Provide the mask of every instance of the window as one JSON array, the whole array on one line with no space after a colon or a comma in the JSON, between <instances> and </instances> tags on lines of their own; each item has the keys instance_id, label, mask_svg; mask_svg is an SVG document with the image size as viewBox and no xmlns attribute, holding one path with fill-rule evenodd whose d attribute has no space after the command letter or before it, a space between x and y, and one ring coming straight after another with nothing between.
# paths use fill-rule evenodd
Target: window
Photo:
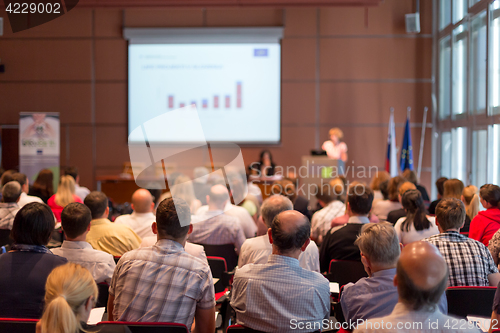
<instances>
[{"instance_id":1,"label":"window","mask_svg":"<svg viewBox=\"0 0 500 333\"><path fill-rule=\"evenodd\" d=\"M490 88L489 92L490 98L490 114L497 115L495 114L500 114L500 0L497 0L490 5L491 22L490 29L490 69L489 73L490 83Z\"/></svg>"},{"instance_id":2,"label":"window","mask_svg":"<svg viewBox=\"0 0 500 333\"><path fill-rule=\"evenodd\" d=\"M467 105L467 93L466 89L467 83L467 43L468 33L466 24L462 24L453 31L453 45L452 68L452 115L457 116L465 114Z\"/></svg>"},{"instance_id":3,"label":"window","mask_svg":"<svg viewBox=\"0 0 500 333\"><path fill-rule=\"evenodd\" d=\"M441 168L440 173L442 177L445 177L450 178L451 174L451 136L450 132L443 132L441 136Z\"/></svg>"},{"instance_id":4,"label":"window","mask_svg":"<svg viewBox=\"0 0 500 333\"><path fill-rule=\"evenodd\" d=\"M468 1L466 0L453 0L453 23L456 23L463 19L467 13L468 7Z\"/></svg>"},{"instance_id":5,"label":"window","mask_svg":"<svg viewBox=\"0 0 500 333\"><path fill-rule=\"evenodd\" d=\"M488 136L489 147L488 148L488 182L495 184L500 184L500 162L499 164L500 156L500 125L496 124L489 127Z\"/></svg>"},{"instance_id":6,"label":"window","mask_svg":"<svg viewBox=\"0 0 500 333\"><path fill-rule=\"evenodd\" d=\"M451 0L439 0L439 13L440 11L439 20L439 30L441 30L447 26L451 23Z\"/></svg>"},{"instance_id":7,"label":"window","mask_svg":"<svg viewBox=\"0 0 500 333\"><path fill-rule=\"evenodd\" d=\"M451 83L451 40L450 36L448 36L439 42L440 48L439 52L440 56L439 67L439 115L441 119L447 118L450 114L450 105Z\"/></svg>"},{"instance_id":8,"label":"window","mask_svg":"<svg viewBox=\"0 0 500 333\"><path fill-rule=\"evenodd\" d=\"M472 132L472 161L471 180L471 184L479 187L487 182L487 175L486 171L487 161L487 130L478 130Z\"/></svg>"},{"instance_id":9,"label":"window","mask_svg":"<svg viewBox=\"0 0 500 333\"><path fill-rule=\"evenodd\" d=\"M467 178L466 171L466 158L467 140L466 136L467 132L467 129L463 127L460 127L452 129L451 138L452 142L451 146L452 150L451 157L451 177L459 179L466 183Z\"/></svg>"},{"instance_id":10,"label":"window","mask_svg":"<svg viewBox=\"0 0 500 333\"><path fill-rule=\"evenodd\" d=\"M469 86L469 90L470 102L469 109L472 114L484 114L486 109L486 85L487 81L486 77L487 51L487 29L486 11L483 11L472 20L471 30L470 51L470 64L469 71L470 75Z\"/></svg>"}]
</instances>

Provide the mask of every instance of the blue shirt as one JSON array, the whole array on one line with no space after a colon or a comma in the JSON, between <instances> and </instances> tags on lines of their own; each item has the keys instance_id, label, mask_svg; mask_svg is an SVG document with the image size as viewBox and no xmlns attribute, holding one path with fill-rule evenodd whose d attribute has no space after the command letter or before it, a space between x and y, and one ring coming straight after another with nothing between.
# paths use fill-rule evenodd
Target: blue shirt
<instances>
[{"instance_id":1,"label":"blue shirt","mask_svg":"<svg viewBox=\"0 0 500 333\"><path fill-rule=\"evenodd\" d=\"M345 285L341 297L341 302L342 310L346 321L348 324L350 319L354 323L359 319L368 319L381 317L390 315L398 301L398 295L397 288L393 282L396 272L396 268L383 270L373 273L371 278L361 278L358 282ZM447 314L448 311L445 293L443 293L438 308L442 313Z\"/></svg>"}]
</instances>

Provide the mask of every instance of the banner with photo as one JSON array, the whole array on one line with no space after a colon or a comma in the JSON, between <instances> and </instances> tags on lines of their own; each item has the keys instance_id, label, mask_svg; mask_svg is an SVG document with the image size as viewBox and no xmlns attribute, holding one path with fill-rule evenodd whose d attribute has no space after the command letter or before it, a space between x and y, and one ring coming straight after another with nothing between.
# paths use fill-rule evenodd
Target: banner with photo
<instances>
[{"instance_id":1,"label":"banner with photo","mask_svg":"<svg viewBox=\"0 0 500 333\"><path fill-rule=\"evenodd\" d=\"M56 190L59 177L60 149L60 124L59 113L51 112L21 112L19 126L19 156L20 172L26 174L29 180L32 185L41 169L50 169L54 175L54 190Z\"/></svg>"}]
</instances>

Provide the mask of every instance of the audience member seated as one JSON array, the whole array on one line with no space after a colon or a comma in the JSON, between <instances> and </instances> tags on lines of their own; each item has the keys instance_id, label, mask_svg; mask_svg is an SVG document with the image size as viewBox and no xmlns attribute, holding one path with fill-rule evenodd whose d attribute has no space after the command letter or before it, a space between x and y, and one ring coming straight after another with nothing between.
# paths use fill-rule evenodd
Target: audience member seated
<instances>
[{"instance_id":1,"label":"audience member seated","mask_svg":"<svg viewBox=\"0 0 500 333\"><path fill-rule=\"evenodd\" d=\"M53 172L49 169L42 169L39 173L33 185L29 187L28 195L33 196L39 197L45 203L47 203L48 199L54 194L53 189Z\"/></svg>"},{"instance_id":2,"label":"audience member seated","mask_svg":"<svg viewBox=\"0 0 500 333\"><path fill-rule=\"evenodd\" d=\"M291 210L282 212L275 217L268 232L269 241L272 245L272 252L266 264L249 264L237 269L232 288L231 306L235 310L237 323L249 328L266 332L313 331L318 329L294 329L294 320L297 328L301 325L316 325L329 318L330 300L329 281L319 273L310 271L300 267L298 259L301 252L305 251L310 241L310 222L304 215L296 211Z\"/></svg>"},{"instance_id":3,"label":"audience member seated","mask_svg":"<svg viewBox=\"0 0 500 333\"><path fill-rule=\"evenodd\" d=\"M179 175L176 179L172 187L170 187L171 196L173 197L180 198L187 202L190 206L191 212L193 214L202 206L201 201L196 198L195 194L193 184L191 180L188 176L184 175Z\"/></svg>"},{"instance_id":4,"label":"audience member seated","mask_svg":"<svg viewBox=\"0 0 500 333\"><path fill-rule=\"evenodd\" d=\"M387 215L392 211L397 210L403 208L398 198L398 186L405 181L403 179L400 175L389 180L388 187L388 197L381 200L376 201L374 200L372 213L381 221L387 221Z\"/></svg>"},{"instance_id":5,"label":"audience member seated","mask_svg":"<svg viewBox=\"0 0 500 333\"><path fill-rule=\"evenodd\" d=\"M239 253L242 245L246 238L239 222L234 216L227 215L223 210L229 200L229 196L227 188L222 185L213 185L207 198L208 206L208 211L197 217L200 221L193 224L193 230L188 238L190 242L199 244L216 245L233 244L235 248L236 253Z\"/></svg>"},{"instance_id":6,"label":"audience member seated","mask_svg":"<svg viewBox=\"0 0 500 333\"><path fill-rule=\"evenodd\" d=\"M29 181L25 174L17 172L12 175L12 180L16 181L20 184L22 188L22 192L20 198L18 202L19 207L21 208L25 205L32 202L36 202L43 203L42 199L38 198L40 197L32 196L27 194L29 191Z\"/></svg>"},{"instance_id":7,"label":"audience member seated","mask_svg":"<svg viewBox=\"0 0 500 333\"><path fill-rule=\"evenodd\" d=\"M50 197L47 203L52 210L57 221L60 222L61 220L61 213L65 206L73 202L83 203L79 196L75 195L75 181L71 176L67 175L61 177L57 191L54 195Z\"/></svg>"},{"instance_id":8,"label":"audience member seated","mask_svg":"<svg viewBox=\"0 0 500 333\"><path fill-rule=\"evenodd\" d=\"M435 184L438 192L437 199L437 200L431 202L431 203L428 210L430 215L435 215L435 208L442 198L444 194L444 183L449 179L445 177L442 177L437 179Z\"/></svg>"},{"instance_id":9,"label":"audience member seated","mask_svg":"<svg viewBox=\"0 0 500 333\"><path fill-rule=\"evenodd\" d=\"M344 286L341 296L341 305L345 320L352 328L351 323L355 325L358 320L365 320L390 315L398 301L398 294L396 286L394 284L394 277L396 274L396 267L402 246L392 224L385 222L374 224L372 223L364 225L355 243L359 247L361 254L361 259L369 278L363 278L355 283L350 283ZM447 312L447 301L444 292L439 305L440 310L446 314Z\"/></svg>"},{"instance_id":10,"label":"audience member seated","mask_svg":"<svg viewBox=\"0 0 500 333\"><path fill-rule=\"evenodd\" d=\"M209 170L204 167L196 167L193 171L193 187L196 198L200 201L202 205L206 205L206 196L208 195L211 186L207 184L209 176Z\"/></svg>"},{"instance_id":11,"label":"audience member seated","mask_svg":"<svg viewBox=\"0 0 500 333\"><path fill-rule=\"evenodd\" d=\"M288 179L282 179L284 180L275 181L272 186L270 192L272 194L280 194L285 196L289 198L292 202L294 206L294 210L301 212L304 215L310 220L312 216L309 207L309 203L307 199L302 196L298 195L296 191L296 187L292 181Z\"/></svg>"},{"instance_id":12,"label":"audience member seated","mask_svg":"<svg viewBox=\"0 0 500 333\"><path fill-rule=\"evenodd\" d=\"M187 253L184 248L189 231L193 225L181 226L180 221L191 221L190 206L180 198L168 198L161 202L157 208L156 217L153 227L157 234L158 240L154 246L142 248L124 254L119 261L112 280L109 292L108 309L109 320L152 322L172 322L184 324L191 328L194 318L196 323L196 332L215 333L215 301L213 281L210 268L207 263Z\"/></svg>"},{"instance_id":13,"label":"audience member seated","mask_svg":"<svg viewBox=\"0 0 500 333\"><path fill-rule=\"evenodd\" d=\"M16 181L11 181L2 186L2 202L0 202L0 229L12 229L13 222L16 215L20 208L18 204L22 190L20 184ZM1 246L6 244L0 244Z\"/></svg>"},{"instance_id":14,"label":"audience member seated","mask_svg":"<svg viewBox=\"0 0 500 333\"><path fill-rule=\"evenodd\" d=\"M270 243L268 234L260 236L251 239L247 239L243 244L239 257L238 264L240 268L247 264L253 263L256 264L264 264L268 262L268 258L272 253L272 244ZM284 211L293 210L293 204L287 197L280 195L273 195L265 200L261 208L263 221L268 227L268 231L272 226L272 221L278 214ZM318 248L314 241L310 241L305 250L301 252L298 258L301 267L308 270L319 272L319 253Z\"/></svg>"},{"instance_id":15,"label":"audience member seated","mask_svg":"<svg viewBox=\"0 0 500 333\"><path fill-rule=\"evenodd\" d=\"M423 200L426 205L430 205L430 199L427 192L425 187L419 184L418 185L417 173L414 171L409 169L405 169L402 175L406 180L414 184L415 185L417 190L421 193Z\"/></svg>"},{"instance_id":16,"label":"audience member seated","mask_svg":"<svg viewBox=\"0 0 500 333\"><path fill-rule=\"evenodd\" d=\"M479 197L479 192L477 187L473 185L468 185L470 186L465 187L462 193L462 195L461 199L465 206L466 212L467 217L471 220L478 214L479 210L479 206L480 202Z\"/></svg>"},{"instance_id":17,"label":"audience member seated","mask_svg":"<svg viewBox=\"0 0 500 333\"><path fill-rule=\"evenodd\" d=\"M233 203L239 206L245 208L254 221L258 228L259 207L256 205L260 206L257 199L248 193L245 189L246 180L241 174L237 173L228 173L227 176L229 184L231 191L229 192Z\"/></svg>"},{"instance_id":18,"label":"audience member seated","mask_svg":"<svg viewBox=\"0 0 500 333\"><path fill-rule=\"evenodd\" d=\"M354 332L441 332L479 332L477 329L461 328L449 324L455 322L460 323L460 319L446 315L440 311L438 305L447 286L448 274L448 269L445 261L437 249L429 243L419 241L410 244L403 248L397 266L394 282L397 288L399 297L398 302L390 315L376 319L371 319L362 323ZM410 324L411 329L407 329Z\"/></svg>"},{"instance_id":19,"label":"audience member seated","mask_svg":"<svg viewBox=\"0 0 500 333\"><path fill-rule=\"evenodd\" d=\"M470 225L469 237L479 241L488 246L490 240L493 236L500 228L500 186L490 184L486 184L480 187L480 197L482 206L487 210L478 213L471 222Z\"/></svg>"},{"instance_id":20,"label":"audience member seated","mask_svg":"<svg viewBox=\"0 0 500 333\"><path fill-rule=\"evenodd\" d=\"M260 153L260 157L258 162L255 162L250 165L250 167L254 173L260 177L264 177L273 176L275 175L275 171L276 165L273 160L271 152L268 150L264 150Z\"/></svg>"},{"instance_id":21,"label":"audience member seated","mask_svg":"<svg viewBox=\"0 0 500 333\"><path fill-rule=\"evenodd\" d=\"M406 217L400 218L394 227L400 241L404 245L438 234L439 230L435 223L435 218L427 215L421 192L417 190L407 190L402 197L402 205L407 213Z\"/></svg>"},{"instance_id":22,"label":"audience member seated","mask_svg":"<svg viewBox=\"0 0 500 333\"><path fill-rule=\"evenodd\" d=\"M69 261L80 265L89 270L97 283L105 282L109 284L116 265L112 255L105 252L93 249L91 245L86 241L86 237L90 229L90 224L92 219L90 209L82 203L71 203L64 208L61 214L61 222L66 238L63 242L61 247L52 249L53 253L65 258Z\"/></svg>"},{"instance_id":23,"label":"audience member seated","mask_svg":"<svg viewBox=\"0 0 500 333\"><path fill-rule=\"evenodd\" d=\"M458 179L447 179L443 185L444 186L444 190L443 199L446 198L455 198L461 200L463 189L464 191L464 185L462 181ZM466 214L464 227L460 229L460 232L464 232L468 234L471 220Z\"/></svg>"},{"instance_id":24,"label":"audience member seated","mask_svg":"<svg viewBox=\"0 0 500 333\"><path fill-rule=\"evenodd\" d=\"M462 202L455 198L445 198L440 201L436 208L436 223L441 233L430 237L424 240L438 247L450 270L449 281L449 286L497 286L500 281L500 275L496 266L490 253L484 244L460 234L459 231L465 220L465 208Z\"/></svg>"},{"instance_id":25,"label":"audience member seated","mask_svg":"<svg viewBox=\"0 0 500 333\"><path fill-rule=\"evenodd\" d=\"M232 203L228 200L226 204L222 209L225 215L231 216L236 218L239 222L246 238L256 237L257 231L257 225L252 217L245 208L231 204ZM197 210L196 215L205 215L209 209L209 205L206 205L201 207ZM215 181L215 183L212 187L217 185L224 186ZM206 198L207 202L208 200L209 194ZM227 187L225 192L228 192ZM195 219L198 220L198 217Z\"/></svg>"},{"instance_id":26,"label":"audience member seated","mask_svg":"<svg viewBox=\"0 0 500 333\"><path fill-rule=\"evenodd\" d=\"M54 216L47 205L40 203L29 203L19 210L14 220L11 234L14 244L11 251L0 255L0 290L1 294L0 301L0 318L40 318L43 310L43 301L45 294L45 284L47 277L54 267L67 263L66 259L52 254L46 246L50 239L55 226Z\"/></svg>"},{"instance_id":27,"label":"audience member seated","mask_svg":"<svg viewBox=\"0 0 500 333\"><path fill-rule=\"evenodd\" d=\"M500 262L500 230L498 230L493 236L489 242L488 249L490 252L494 261L495 265L499 266Z\"/></svg>"},{"instance_id":28,"label":"audience member seated","mask_svg":"<svg viewBox=\"0 0 500 333\"><path fill-rule=\"evenodd\" d=\"M492 312L490 326L488 331L489 333L494 332L498 332L500 320L500 288L497 287L495 294L492 309L493 307Z\"/></svg>"},{"instance_id":29,"label":"audience member seated","mask_svg":"<svg viewBox=\"0 0 500 333\"><path fill-rule=\"evenodd\" d=\"M339 200L344 190L343 186L339 182L333 189L328 183L319 188L316 197L319 203L322 208L314 213L311 220L311 238L319 243L321 243L324 237L331 228L331 221L335 218L344 215L345 209L345 204Z\"/></svg>"},{"instance_id":30,"label":"audience member seated","mask_svg":"<svg viewBox=\"0 0 500 333\"><path fill-rule=\"evenodd\" d=\"M388 213L387 218L387 222L389 222L395 225L399 219L406 216L406 211L404 208L400 208L392 211ZM400 183L397 191L398 200L401 204L403 194L407 191L410 190L415 190L416 186L412 183L407 181L403 181L405 182Z\"/></svg>"},{"instance_id":31,"label":"audience member seated","mask_svg":"<svg viewBox=\"0 0 500 333\"><path fill-rule=\"evenodd\" d=\"M91 244L94 249L106 252L116 256L121 256L126 252L138 248L142 240L129 226L121 224L112 223L108 218L109 212L108 199L104 193L97 191L92 191L85 199L84 204L90 209L92 218L90 225L90 230L87 234L86 241Z\"/></svg>"},{"instance_id":32,"label":"audience member seated","mask_svg":"<svg viewBox=\"0 0 500 333\"><path fill-rule=\"evenodd\" d=\"M155 205L153 197L149 191L145 189L138 189L133 193L131 201L132 214L126 214L119 216L115 219L114 223L126 225L130 227L136 234L142 238L155 236L152 232L152 224L155 220L154 209Z\"/></svg>"},{"instance_id":33,"label":"audience member seated","mask_svg":"<svg viewBox=\"0 0 500 333\"><path fill-rule=\"evenodd\" d=\"M248 194L253 195L258 201L260 205L261 205L263 201L262 192L259 186L253 183L253 182L250 176L251 175L251 171L249 167L246 174L247 184Z\"/></svg>"},{"instance_id":34,"label":"audience member seated","mask_svg":"<svg viewBox=\"0 0 500 333\"><path fill-rule=\"evenodd\" d=\"M198 244L194 244L187 241L184 247L186 252L191 255L195 257L199 258L208 263L207 257L203 246ZM140 248L154 246L157 242L157 235L155 234L154 236L150 236L143 238Z\"/></svg>"},{"instance_id":35,"label":"audience member seated","mask_svg":"<svg viewBox=\"0 0 500 333\"><path fill-rule=\"evenodd\" d=\"M64 175L68 175L70 176L74 179L75 183L75 194L83 201L85 198L90 192L91 191L87 188L79 185L80 179L78 171L79 170L75 167L66 167L64 171Z\"/></svg>"},{"instance_id":36,"label":"audience member seated","mask_svg":"<svg viewBox=\"0 0 500 333\"><path fill-rule=\"evenodd\" d=\"M321 246L320 253L320 266L321 272L328 272L331 259L344 260L352 260L361 261L360 249L354 243L363 225L370 222L368 217L373 201L373 192L369 187L359 184L349 187L347 201L347 210L349 217L348 223L342 226L333 228L327 233Z\"/></svg>"},{"instance_id":37,"label":"audience member seated","mask_svg":"<svg viewBox=\"0 0 500 333\"><path fill-rule=\"evenodd\" d=\"M373 205L374 207L378 200L386 200L386 199L383 195L380 188L380 184L390 181L391 178L389 173L386 171L377 171L370 184L370 187L374 193L374 200Z\"/></svg>"},{"instance_id":38,"label":"audience member seated","mask_svg":"<svg viewBox=\"0 0 500 333\"><path fill-rule=\"evenodd\" d=\"M45 288L45 307L43 315L36 325L36 333L71 333L96 332L86 324L98 296L98 288L92 276L88 270L81 266L73 263L68 263L54 269L48 276ZM130 332L127 326L123 327L118 326L113 328L109 327L97 330L101 333L122 332Z\"/></svg>"}]
</instances>

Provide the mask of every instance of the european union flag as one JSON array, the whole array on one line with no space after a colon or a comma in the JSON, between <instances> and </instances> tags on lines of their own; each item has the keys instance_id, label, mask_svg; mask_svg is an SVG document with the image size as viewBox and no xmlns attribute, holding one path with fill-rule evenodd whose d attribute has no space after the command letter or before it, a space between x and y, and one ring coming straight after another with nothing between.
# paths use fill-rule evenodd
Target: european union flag
<instances>
[{"instance_id":1,"label":"european union flag","mask_svg":"<svg viewBox=\"0 0 500 333\"><path fill-rule=\"evenodd\" d=\"M400 169L402 172L406 169L414 170L413 159L413 152L411 139L410 124L409 117L407 117L404 135L402 148L401 150Z\"/></svg>"}]
</instances>

